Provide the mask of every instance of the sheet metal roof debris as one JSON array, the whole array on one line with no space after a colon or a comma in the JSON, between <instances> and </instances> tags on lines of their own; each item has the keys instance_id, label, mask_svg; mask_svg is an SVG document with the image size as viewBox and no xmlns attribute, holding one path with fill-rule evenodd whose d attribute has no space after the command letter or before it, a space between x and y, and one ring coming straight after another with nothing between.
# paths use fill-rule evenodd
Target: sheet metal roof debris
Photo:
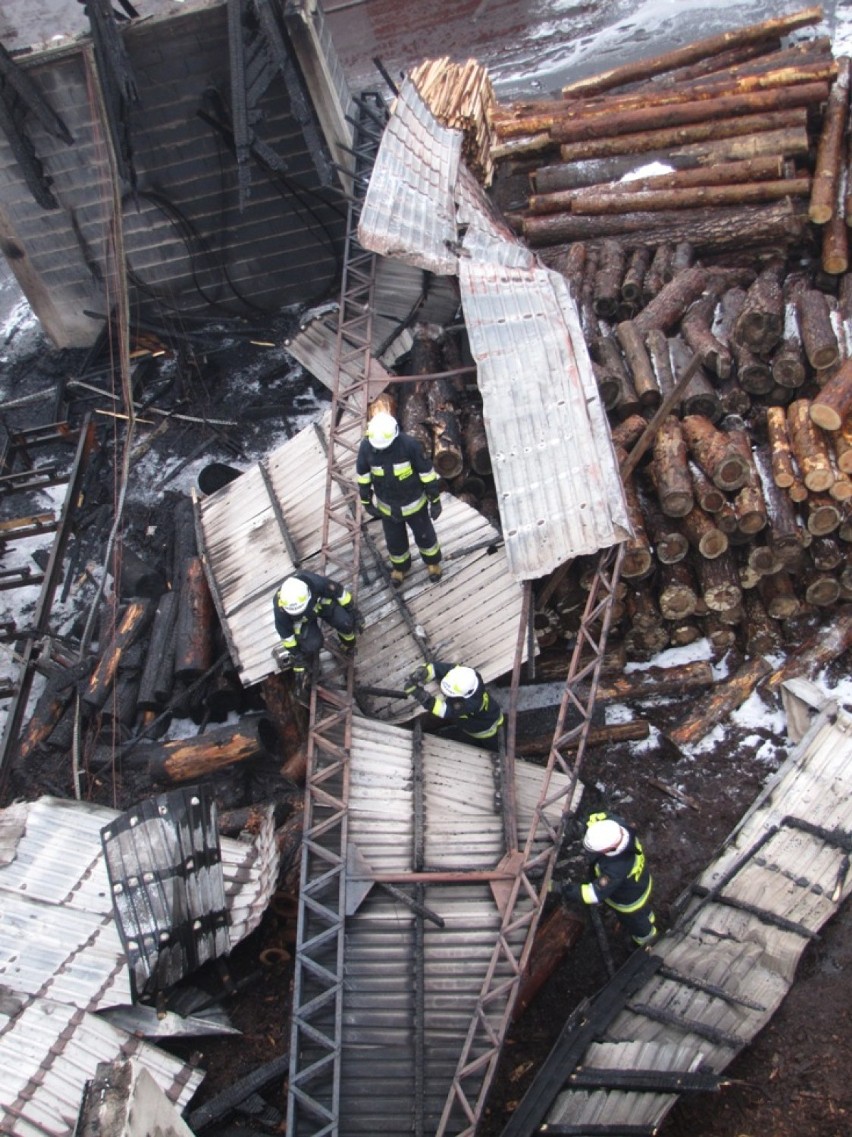
<instances>
[{"instance_id":1,"label":"sheet metal roof debris","mask_svg":"<svg viewBox=\"0 0 852 1137\"><path fill-rule=\"evenodd\" d=\"M115 1061L99 1064L95 1078L87 1087L80 1115L80 1124L74 1137L148 1137L152 1134L162 1137L192 1137L192 1131L146 1069L133 1061Z\"/></svg>"},{"instance_id":2,"label":"sheet metal roof debris","mask_svg":"<svg viewBox=\"0 0 852 1137\"><path fill-rule=\"evenodd\" d=\"M102 830L102 840L118 926L130 967L135 999L150 997L170 987L208 961L229 952L230 943L215 803L206 788L181 788L145 800L122 814Z\"/></svg>"},{"instance_id":3,"label":"sheet metal roof debris","mask_svg":"<svg viewBox=\"0 0 852 1137\"><path fill-rule=\"evenodd\" d=\"M501 925L501 912L490 881L464 878L464 874L497 869L505 853L502 807L497 797L497 757L478 748L424 734L421 761L417 761L413 733L358 716L353 723L347 836L374 875L394 876L402 889L445 920L443 928L419 917L378 885L350 858L346 889L360 901L347 919L343 1016L343 1059L340 1104L341 1132L404 1134L435 1131ZM518 841L525 841L540 794L541 768L517 762ZM418 869L460 875L460 880L406 885L404 877ZM517 961L524 943L525 931L519 927L509 946ZM554 824L558 819L561 801L547 807ZM567 786L567 778L557 774L553 788ZM576 809L583 789L577 785L572 803ZM495 1010L494 1030L498 1029L500 1012Z\"/></svg>"},{"instance_id":4,"label":"sheet metal roof debris","mask_svg":"<svg viewBox=\"0 0 852 1137\"><path fill-rule=\"evenodd\" d=\"M85 1083L95 1076L99 1063L131 1057L143 1065L166 1096L180 1111L186 1107L204 1076L202 1071L70 1004L46 998L18 995L3 986L0 990L0 1113L3 1119L3 1133L9 1137L49 1137L74 1133Z\"/></svg>"},{"instance_id":5,"label":"sheet metal roof debris","mask_svg":"<svg viewBox=\"0 0 852 1137\"><path fill-rule=\"evenodd\" d=\"M387 370L410 350L413 340L410 329L414 322L441 325L451 322L461 308L456 279L448 277L435 277L422 270L388 258L376 258L376 278L373 286L374 308L371 325L374 356L371 366L370 398L375 398L394 377ZM303 367L329 390L334 389L338 327L337 302L303 312L299 330L283 343L285 348Z\"/></svg>"},{"instance_id":6,"label":"sheet metal roof debris","mask_svg":"<svg viewBox=\"0 0 852 1137\"><path fill-rule=\"evenodd\" d=\"M122 816L113 810L74 801L44 797L30 803L13 805L0 813L0 983L24 995L43 995L88 1011L132 1002L130 973L113 912L112 892L101 842L101 831ZM220 837L221 867L230 925L227 950L255 929L277 884L278 857L270 813L260 834L251 843ZM140 871L147 871L138 846L128 849L130 860Z\"/></svg>"},{"instance_id":7,"label":"sheet metal roof debris","mask_svg":"<svg viewBox=\"0 0 852 1137\"><path fill-rule=\"evenodd\" d=\"M456 228L454 194L462 144L462 131L440 125L409 78L403 82L384 134L360 216L358 231L359 242L365 248L441 275L456 273Z\"/></svg>"},{"instance_id":8,"label":"sheet metal roof debris","mask_svg":"<svg viewBox=\"0 0 852 1137\"><path fill-rule=\"evenodd\" d=\"M831 706L822 711L783 766L770 780L715 859L692 886L676 924L650 951L659 968L629 999L597 1043L577 1057L577 1066L624 1070L647 1065L644 1045L673 1047L662 1069L694 1070L698 1061L717 1074L765 1027L791 986L802 951L836 913L852 891L849 867L852 850L852 716ZM655 1130L676 1101L676 1093L642 1093L585 1088L561 1090L548 1112L546 1103L534 1117L523 1101L505 1133L531 1133L545 1117L548 1125L643 1125ZM640 1049L625 1052L627 1044Z\"/></svg>"},{"instance_id":9,"label":"sheet metal roof debris","mask_svg":"<svg viewBox=\"0 0 852 1137\"><path fill-rule=\"evenodd\" d=\"M510 575L499 535L479 513L452 496L446 495L438 532L444 554L444 576L439 586L431 584L418 557L402 593L404 608L382 569L386 554L380 523L368 522L362 549L362 575L358 587L358 603L367 622L356 651L356 688L399 689L403 677L424 660L423 644L439 659L470 661L488 682L511 669L523 592ZM201 546L216 605L244 686L256 683L274 670L271 652L277 642L272 613L272 597L280 581L297 567L318 569L326 477L325 421L313 424L233 482L196 504ZM362 706L371 714L398 722L411 717L419 710L410 700L364 695ZM372 557L370 541L374 542L379 562Z\"/></svg>"},{"instance_id":10,"label":"sheet metal roof debris","mask_svg":"<svg viewBox=\"0 0 852 1137\"><path fill-rule=\"evenodd\" d=\"M572 318L573 303L563 277L543 268L525 269L461 260L460 269L465 315L473 354L479 366L478 379L510 570L517 579L539 578L574 556L591 553L626 539L631 531L608 427L586 351Z\"/></svg>"},{"instance_id":11,"label":"sheet metal roof debris","mask_svg":"<svg viewBox=\"0 0 852 1137\"><path fill-rule=\"evenodd\" d=\"M359 239L365 247L441 273L458 273L464 314L475 359L510 571L518 580L539 578L576 555L591 553L627 539L631 530L609 431L574 304L564 278L546 268L511 233L450 144L448 129L437 122L410 83L405 83L397 99L377 157L359 227ZM448 198L455 202L450 216Z\"/></svg>"}]
</instances>

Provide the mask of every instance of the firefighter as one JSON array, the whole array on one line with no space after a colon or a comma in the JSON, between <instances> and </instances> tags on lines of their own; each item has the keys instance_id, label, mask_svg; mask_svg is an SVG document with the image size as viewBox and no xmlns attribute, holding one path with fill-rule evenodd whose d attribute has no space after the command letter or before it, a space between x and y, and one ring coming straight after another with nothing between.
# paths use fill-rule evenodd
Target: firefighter
<instances>
[{"instance_id":1,"label":"firefighter","mask_svg":"<svg viewBox=\"0 0 852 1137\"><path fill-rule=\"evenodd\" d=\"M404 686L405 693L417 700L425 710L449 725L458 727L467 740L472 740L487 749L497 750L500 730L504 722L502 710L492 695L487 691L481 675L473 668L461 665L436 662L417 668L406 680ZM422 685L432 680L439 682L440 694L431 695Z\"/></svg>"},{"instance_id":2,"label":"firefighter","mask_svg":"<svg viewBox=\"0 0 852 1137\"><path fill-rule=\"evenodd\" d=\"M348 589L330 578L306 571L300 571L284 579L273 598L274 623L282 642L272 651L278 667L292 665L298 693L303 694L307 689L310 670L318 658L324 639L318 620L322 620L337 631L339 650L347 655L354 653L357 632L363 630L363 621Z\"/></svg>"},{"instance_id":3,"label":"firefighter","mask_svg":"<svg viewBox=\"0 0 852 1137\"><path fill-rule=\"evenodd\" d=\"M418 440L400 431L396 418L385 412L378 412L371 418L357 455L356 469L360 498L364 511L372 517L381 519L390 560L391 579L396 588L401 585L411 568L408 532L410 528L427 569L430 582L438 582L442 574L440 548L433 523L442 510L436 473Z\"/></svg>"},{"instance_id":4,"label":"firefighter","mask_svg":"<svg viewBox=\"0 0 852 1137\"><path fill-rule=\"evenodd\" d=\"M565 900L577 901L587 905L605 904L613 910L621 924L637 946L647 946L658 937L655 916L650 905L652 879L641 844L632 828L616 815L604 812L590 814L582 845L590 857L590 880L583 884L565 883L555 885Z\"/></svg>"}]
</instances>

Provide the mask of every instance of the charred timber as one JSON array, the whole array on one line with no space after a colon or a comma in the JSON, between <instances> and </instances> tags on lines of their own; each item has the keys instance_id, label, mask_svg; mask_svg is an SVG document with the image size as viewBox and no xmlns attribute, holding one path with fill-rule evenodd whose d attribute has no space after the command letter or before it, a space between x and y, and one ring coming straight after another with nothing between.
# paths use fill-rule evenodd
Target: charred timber
<instances>
[{"instance_id":1,"label":"charred timber","mask_svg":"<svg viewBox=\"0 0 852 1137\"><path fill-rule=\"evenodd\" d=\"M264 754L275 754L276 733L273 724L261 714L246 715L239 723L215 729L196 736L160 743L139 744L134 750L134 758L144 758L147 762L149 775L157 782L180 783L211 775L230 766Z\"/></svg>"},{"instance_id":2,"label":"charred timber","mask_svg":"<svg viewBox=\"0 0 852 1137\"><path fill-rule=\"evenodd\" d=\"M693 706L687 718L665 734L667 741L679 751L701 740L709 731L746 700L772 670L771 665L760 655L743 665L728 679L719 684Z\"/></svg>"}]
</instances>

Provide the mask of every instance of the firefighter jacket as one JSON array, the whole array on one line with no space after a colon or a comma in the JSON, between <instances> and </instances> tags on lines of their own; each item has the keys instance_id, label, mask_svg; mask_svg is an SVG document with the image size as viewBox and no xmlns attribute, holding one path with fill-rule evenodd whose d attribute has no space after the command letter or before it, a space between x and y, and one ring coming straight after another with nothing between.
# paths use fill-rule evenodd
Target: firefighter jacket
<instances>
[{"instance_id":1,"label":"firefighter jacket","mask_svg":"<svg viewBox=\"0 0 852 1137\"><path fill-rule=\"evenodd\" d=\"M448 723L455 723L467 734L474 738L485 739L493 737L502 725L504 718L501 708L494 698L487 690L479 672L475 672L477 679L477 686L472 695L465 698L448 698L442 692L434 696L425 692L420 704L428 711ZM439 683L456 664L436 663L426 666L427 679L434 679Z\"/></svg>"},{"instance_id":2,"label":"firefighter jacket","mask_svg":"<svg viewBox=\"0 0 852 1137\"><path fill-rule=\"evenodd\" d=\"M287 612L280 601L280 590L276 590L273 601L275 627L283 645L297 661L301 661L304 655L300 650L299 642L307 627L328 614L337 605L343 608L349 608L352 604L352 595L344 586L326 577L306 571L301 571L293 575L308 586L310 597L306 610L301 615L295 616Z\"/></svg>"},{"instance_id":3,"label":"firefighter jacket","mask_svg":"<svg viewBox=\"0 0 852 1137\"><path fill-rule=\"evenodd\" d=\"M356 472L360 497L363 504L370 505L374 493L377 507L383 516L390 517L397 511L404 518L418 512L426 503L439 497L438 477L419 442L401 431L388 448L376 449L366 437L361 442L356 461Z\"/></svg>"},{"instance_id":4,"label":"firefighter jacket","mask_svg":"<svg viewBox=\"0 0 852 1137\"><path fill-rule=\"evenodd\" d=\"M618 816L605 812L598 812L589 817L587 824L607 819L615 821L628 832L629 838L626 848L622 851L614 854L597 854L590 860L590 869L594 879L580 887L580 899L587 904L597 904L603 902L618 912L629 913L637 911L649 902L652 886L652 879L641 844L634 831Z\"/></svg>"}]
</instances>

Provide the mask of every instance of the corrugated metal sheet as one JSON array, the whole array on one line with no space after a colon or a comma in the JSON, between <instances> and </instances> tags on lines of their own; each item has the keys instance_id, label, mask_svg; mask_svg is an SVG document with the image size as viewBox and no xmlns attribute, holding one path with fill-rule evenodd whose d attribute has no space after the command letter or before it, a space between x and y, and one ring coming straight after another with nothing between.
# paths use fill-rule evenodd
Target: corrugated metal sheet
<instances>
[{"instance_id":1,"label":"corrugated metal sheet","mask_svg":"<svg viewBox=\"0 0 852 1137\"><path fill-rule=\"evenodd\" d=\"M243 683L251 686L273 670L271 651L277 642L272 613L272 597L279 582L295 568L277 519L276 508L283 519L301 568L318 569L326 475L326 455L321 441L323 425L312 425L272 453L266 461L275 507L258 466L196 505L208 576ZM436 526L444 554L444 577L439 585L430 584L418 557L401 594L416 628L421 627L437 659L466 660L479 669L487 681L507 672L512 666L523 591L509 574L499 535L479 513L450 495L444 495L444 511ZM400 688L404 676L424 660L422 651L401 610L399 600L372 557L368 543L362 541L362 572L357 599L368 626L359 638L356 656L356 687ZM411 717L418 707L409 701L364 696L361 703L370 714L398 721ZM380 523L371 521L366 528L382 559L386 554Z\"/></svg>"},{"instance_id":2,"label":"corrugated metal sheet","mask_svg":"<svg viewBox=\"0 0 852 1137\"><path fill-rule=\"evenodd\" d=\"M413 338L410 328L413 323L445 325L453 319L461 305L455 277L436 277L420 269L389 258L377 257L373 288L372 341L374 356L371 367L374 378L369 387L370 398L375 398L394 377L385 371L410 350ZM335 302L303 313L299 330L283 343L287 351L320 382L330 390L334 389L336 364L337 306ZM344 360L344 372L353 375L353 368L361 367L361 358L357 354L347 367Z\"/></svg>"},{"instance_id":3,"label":"corrugated metal sheet","mask_svg":"<svg viewBox=\"0 0 852 1137\"><path fill-rule=\"evenodd\" d=\"M456 273L456 229L454 193L461 152L462 133L438 123L410 80L406 79L402 84L383 137L359 220L358 239L363 247L441 275Z\"/></svg>"},{"instance_id":4,"label":"corrugated metal sheet","mask_svg":"<svg viewBox=\"0 0 852 1137\"><path fill-rule=\"evenodd\" d=\"M788 760L771 780L700 879L675 927L652 948L665 967L631 995L629 1007L616 1016L602 1041L585 1052L580 1064L623 1069L648 1064L646 1051L625 1052L625 1045L679 1047L679 1056L660 1069L692 1069L700 1059L710 1069L720 1073L772 1017L794 980L797 965L809 941L852 893L848 848L852 826L852 717L831 707L821 713ZM573 1090L560 1093L547 1117L548 1123L658 1126L676 1100L675 1095Z\"/></svg>"},{"instance_id":5,"label":"corrugated metal sheet","mask_svg":"<svg viewBox=\"0 0 852 1137\"><path fill-rule=\"evenodd\" d=\"M203 1078L203 1072L71 1005L47 999L5 994L0 1006L0 1111L3 1134L11 1137L69 1137L75 1130L85 1083L96 1075L98 1064L131 1057L144 1066L167 1097L180 1110L188 1104Z\"/></svg>"},{"instance_id":6,"label":"corrugated metal sheet","mask_svg":"<svg viewBox=\"0 0 852 1137\"><path fill-rule=\"evenodd\" d=\"M411 1134L419 1117L426 1133L436 1130L502 919L489 883L429 883L407 891L446 921L443 929L427 921L422 926L408 908L375 885L346 924L343 1054L340 1108L341 1133ZM496 869L505 851L501 809L495 804L495 754L428 735L423 737L421 770L415 769L413 735L406 730L355 717L350 765L349 837L373 872L406 874L417 868L416 851L422 847L422 867L438 871ZM543 769L521 762L517 763L518 839L523 844L538 798ZM423 830L418 836L415 820L415 780L422 786ZM517 960L524 943L523 928L508 939ZM551 790L567 780L558 773ZM558 804L550 809L555 822L559 811ZM583 791L577 786L574 807ZM507 980L512 969L504 959Z\"/></svg>"},{"instance_id":7,"label":"corrugated metal sheet","mask_svg":"<svg viewBox=\"0 0 852 1137\"><path fill-rule=\"evenodd\" d=\"M584 343L573 320L574 308L565 279L541 266L529 269L463 259L459 265L463 304L473 354L479 368L478 379L510 570L519 579L537 579L578 554L592 553L625 539L631 531L607 423Z\"/></svg>"},{"instance_id":8,"label":"corrugated metal sheet","mask_svg":"<svg viewBox=\"0 0 852 1137\"><path fill-rule=\"evenodd\" d=\"M132 1002L128 964L113 915L112 894L101 843L101 830L120 816L114 810L75 801L46 798L0 811L0 849L12 859L0 866L0 983L25 995L48 994L52 998L88 1011ZM235 945L256 927L276 885L278 860L271 815L253 843L220 838L222 869L230 919L229 942Z\"/></svg>"},{"instance_id":9,"label":"corrugated metal sheet","mask_svg":"<svg viewBox=\"0 0 852 1137\"><path fill-rule=\"evenodd\" d=\"M630 535L630 526L608 427L574 304L563 277L543 267L534 255L517 240L463 163L447 149L447 129L434 118L410 83L403 85L381 144L359 230L360 241L369 249L446 274L458 272L464 314L483 398L484 415L510 571L518 580L539 578L571 558L611 546Z\"/></svg>"}]
</instances>

